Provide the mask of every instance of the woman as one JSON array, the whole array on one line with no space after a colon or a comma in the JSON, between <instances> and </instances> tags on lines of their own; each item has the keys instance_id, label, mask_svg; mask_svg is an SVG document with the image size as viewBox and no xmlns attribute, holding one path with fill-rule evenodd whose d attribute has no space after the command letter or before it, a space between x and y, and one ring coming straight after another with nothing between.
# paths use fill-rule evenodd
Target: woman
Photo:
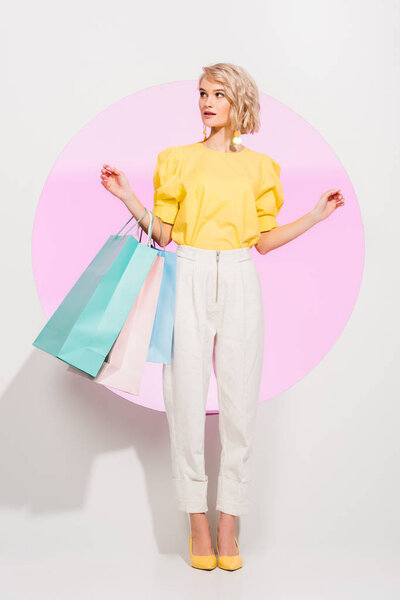
<instances>
[{"instance_id":1,"label":"woman","mask_svg":"<svg viewBox=\"0 0 400 600\"><path fill-rule=\"evenodd\" d=\"M235 518L249 511L248 490L253 433L258 405L263 357L264 329L263 305L259 275L249 251L253 245L263 255L291 241L327 217L345 202L339 189L325 191L312 210L294 222L279 227L275 219L283 203L279 164L268 155L250 150L241 143L240 133L253 133L259 130L259 93L254 80L243 68L229 63L218 63L204 68L199 80L199 106L203 124L212 128L208 138L204 126L204 141L180 146L171 146L159 152L154 177L154 214L157 218L151 235L160 246L174 240L177 245L177 278L172 363L163 365L163 392L170 433L173 476L178 507L190 515L191 534L189 539L191 563L196 568L211 569L217 565L207 518L207 477L204 471L204 436L205 412L210 372L213 364L218 386L219 428L222 448L216 509L220 511L217 541L220 567L233 571L243 565L235 533ZM101 180L104 187L122 200L147 233L151 216L131 189L125 174L107 164L102 169Z\"/></svg>"}]
</instances>

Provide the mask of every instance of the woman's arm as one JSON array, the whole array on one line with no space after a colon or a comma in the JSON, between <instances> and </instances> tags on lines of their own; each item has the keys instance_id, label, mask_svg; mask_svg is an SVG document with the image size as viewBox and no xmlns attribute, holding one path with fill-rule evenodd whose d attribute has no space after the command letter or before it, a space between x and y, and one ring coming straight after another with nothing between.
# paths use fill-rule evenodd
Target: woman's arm
<instances>
[{"instance_id":1,"label":"woman's arm","mask_svg":"<svg viewBox=\"0 0 400 600\"><path fill-rule=\"evenodd\" d=\"M339 189L334 189L324 192L315 207L310 211L295 221L282 226L278 226L267 232L262 232L258 241L255 246L258 252L263 255L270 251L283 245L294 239L309 229L317 223L327 218L338 207L344 205L344 199Z\"/></svg>"},{"instance_id":2,"label":"woman's arm","mask_svg":"<svg viewBox=\"0 0 400 600\"><path fill-rule=\"evenodd\" d=\"M100 176L103 187L115 196L122 200L137 221L143 215L145 208L139 200L131 188L128 180L123 172L107 164L104 164ZM159 219L154 218L152 237L161 248L162 245L162 239ZM173 225L162 221L161 220L164 244L166 247L171 241L171 234ZM150 223L150 214L148 212L138 225L147 233Z\"/></svg>"}]
</instances>

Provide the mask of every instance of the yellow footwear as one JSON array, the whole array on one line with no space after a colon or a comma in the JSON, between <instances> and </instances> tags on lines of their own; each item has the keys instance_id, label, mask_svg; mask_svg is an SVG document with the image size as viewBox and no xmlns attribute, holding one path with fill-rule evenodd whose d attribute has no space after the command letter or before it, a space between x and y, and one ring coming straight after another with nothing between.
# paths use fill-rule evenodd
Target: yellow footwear
<instances>
[{"instance_id":1,"label":"yellow footwear","mask_svg":"<svg viewBox=\"0 0 400 600\"><path fill-rule=\"evenodd\" d=\"M219 553L218 544L217 542L218 562L218 566L223 569L232 571L241 568L243 565L242 557L241 556L238 543L236 537L234 537L235 542L238 549L238 555L230 555L220 556Z\"/></svg>"},{"instance_id":2,"label":"yellow footwear","mask_svg":"<svg viewBox=\"0 0 400 600\"><path fill-rule=\"evenodd\" d=\"M210 570L216 568L217 564L217 559L215 553L208 555L193 555L192 550L192 534L190 534L189 541L190 554L191 566L199 569Z\"/></svg>"}]
</instances>

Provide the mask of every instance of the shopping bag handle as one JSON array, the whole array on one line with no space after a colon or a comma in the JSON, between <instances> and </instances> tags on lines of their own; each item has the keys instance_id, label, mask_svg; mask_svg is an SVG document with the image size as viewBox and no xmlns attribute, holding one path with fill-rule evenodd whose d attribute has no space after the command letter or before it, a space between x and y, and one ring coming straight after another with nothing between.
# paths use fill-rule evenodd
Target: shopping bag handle
<instances>
[{"instance_id":1,"label":"shopping bag handle","mask_svg":"<svg viewBox=\"0 0 400 600\"><path fill-rule=\"evenodd\" d=\"M150 246L149 240L151 243L152 237L152 232L154 224L154 216L150 210L150 216L151 214L148 235L148 240L147 245ZM148 211L146 207L142 216L122 235L127 235L131 229L138 225L140 221L144 218ZM132 216L119 231L115 236L116 238L121 232L129 223L134 217L135 216ZM140 237L139 241L141 241L141 237L143 229L141 229ZM137 236L137 230L135 235Z\"/></svg>"},{"instance_id":2,"label":"shopping bag handle","mask_svg":"<svg viewBox=\"0 0 400 600\"><path fill-rule=\"evenodd\" d=\"M165 245L163 231L161 220L159 216L157 215L154 215L152 211L150 211L150 213L153 219L153 225L154 227L154 216L156 216L158 219L160 223L161 237L162 241L160 246L162 245L164 253L165 251ZM153 242L153 246L155 249L155 246ZM140 235L140 239L139 242L141 239L141 233ZM153 227L151 228L153 229Z\"/></svg>"},{"instance_id":3,"label":"shopping bag handle","mask_svg":"<svg viewBox=\"0 0 400 600\"><path fill-rule=\"evenodd\" d=\"M147 213L148 212L146 208L142 216L128 229L124 235L125 235L143 219ZM133 214L132 216L115 235L116 238L121 232L129 223L134 217Z\"/></svg>"},{"instance_id":4,"label":"shopping bag handle","mask_svg":"<svg viewBox=\"0 0 400 600\"><path fill-rule=\"evenodd\" d=\"M115 237L117 237L130 221L134 218L133 214L132 216L118 232L118 233L115 234ZM143 216L140 218L143 218L144 214ZM131 226L130 230L132 228Z\"/></svg>"},{"instance_id":5,"label":"shopping bag handle","mask_svg":"<svg viewBox=\"0 0 400 600\"><path fill-rule=\"evenodd\" d=\"M160 224L161 236L161 244L163 248L163 251L165 251L165 246L163 232L162 223L160 217L158 215L154 215L158 218Z\"/></svg>"},{"instance_id":6,"label":"shopping bag handle","mask_svg":"<svg viewBox=\"0 0 400 600\"><path fill-rule=\"evenodd\" d=\"M154 216L151 210L150 213L150 223L147 234L148 237L146 246L151 246L152 238L152 234L154 223ZM142 235L143 231L142 227L141 229L139 238L139 242L141 242Z\"/></svg>"},{"instance_id":7,"label":"shopping bag handle","mask_svg":"<svg viewBox=\"0 0 400 600\"><path fill-rule=\"evenodd\" d=\"M151 228L151 232L152 232L154 224L154 216L156 216L158 219L160 223L161 237L162 242L161 244L163 248L164 253L165 251L165 245L163 231L161 220L159 216L157 215L154 215L152 211L150 211L151 216L153 219L153 223ZM141 237L142 233L140 233L140 236L139 241L141 241ZM139 219L139 221L137 222L139 222L144 215ZM145 215L147 211L147 209L146 208L145 211ZM153 246L155 249L155 246L153 242Z\"/></svg>"},{"instance_id":8,"label":"shopping bag handle","mask_svg":"<svg viewBox=\"0 0 400 600\"><path fill-rule=\"evenodd\" d=\"M146 207L142 216L122 235L127 235L130 230L139 224L139 223L145 216L149 212L150 212L150 222L148 230L148 234L147 246L150 246L152 242L152 233L154 225L154 216L152 212L153 211L148 211ZM133 215L123 226L115 236L116 238L121 232L129 223L134 217ZM161 219L160 224L162 239L163 246L165 251L163 232L161 224ZM138 241L141 242L141 240L143 229L141 228L140 236ZM153 246L155 248L154 243ZM137 230L136 233L137 236Z\"/></svg>"}]
</instances>

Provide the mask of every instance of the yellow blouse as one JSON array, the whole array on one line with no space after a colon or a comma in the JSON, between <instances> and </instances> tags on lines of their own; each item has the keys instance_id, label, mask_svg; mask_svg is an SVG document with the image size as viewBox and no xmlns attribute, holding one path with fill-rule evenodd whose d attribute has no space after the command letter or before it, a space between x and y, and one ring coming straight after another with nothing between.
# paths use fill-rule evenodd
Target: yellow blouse
<instances>
[{"instance_id":1,"label":"yellow blouse","mask_svg":"<svg viewBox=\"0 0 400 600\"><path fill-rule=\"evenodd\" d=\"M268 155L254 151L246 147L243 151L226 153L208 148L200 142L184 145L167 147L158 154L153 180L154 186L154 205L153 214L160 217L163 222L174 224L170 235L175 243L207 249L221 250L252 246L259 240L260 232L267 231L278 226L276 217L284 201L282 186L280 180L280 165Z\"/></svg>"}]
</instances>

